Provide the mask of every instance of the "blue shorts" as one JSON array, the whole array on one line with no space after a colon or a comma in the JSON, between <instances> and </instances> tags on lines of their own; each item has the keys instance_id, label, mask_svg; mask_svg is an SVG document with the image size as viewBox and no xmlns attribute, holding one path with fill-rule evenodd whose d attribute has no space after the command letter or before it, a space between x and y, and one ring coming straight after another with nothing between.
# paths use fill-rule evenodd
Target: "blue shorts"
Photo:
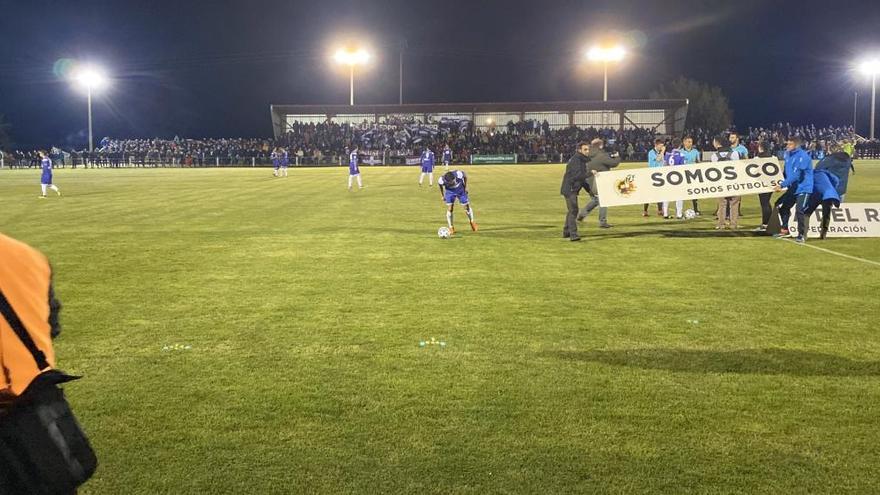
<instances>
[{"instance_id":1,"label":"blue shorts","mask_svg":"<svg viewBox=\"0 0 880 495\"><path fill-rule=\"evenodd\" d=\"M447 189L444 193L445 204L450 205L454 203L457 198L460 204L469 204L469 199L467 191L460 192L456 192L448 190Z\"/></svg>"},{"instance_id":2,"label":"blue shorts","mask_svg":"<svg viewBox=\"0 0 880 495\"><path fill-rule=\"evenodd\" d=\"M424 173L432 173L433 171L433 166L424 166L424 164L421 168L421 172Z\"/></svg>"},{"instance_id":3,"label":"blue shorts","mask_svg":"<svg viewBox=\"0 0 880 495\"><path fill-rule=\"evenodd\" d=\"M43 172L41 178L41 184L49 185L52 184L52 173L50 172Z\"/></svg>"}]
</instances>

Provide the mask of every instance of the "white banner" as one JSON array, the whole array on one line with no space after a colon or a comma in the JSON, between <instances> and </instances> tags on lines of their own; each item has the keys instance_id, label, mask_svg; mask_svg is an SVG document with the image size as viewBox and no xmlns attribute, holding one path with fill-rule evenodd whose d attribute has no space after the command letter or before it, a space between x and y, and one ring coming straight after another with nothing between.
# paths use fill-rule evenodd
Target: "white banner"
<instances>
[{"instance_id":1,"label":"white banner","mask_svg":"<svg viewBox=\"0 0 880 495\"><path fill-rule=\"evenodd\" d=\"M420 165L421 163L421 157L407 157L406 160L406 164L409 165Z\"/></svg>"},{"instance_id":2,"label":"white banner","mask_svg":"<svg viewBox=\"0 0 880 495\"><path fill-rule=\"evenodd\" d=\"M832 208L830 215L831 219L826 237L880 237L880 203L844 203L838 208ZM821 218L821 206L810 218L808 225L808 238L818 238L820 234ZM791 235L797 236L797 223L793 208L789 223Z\"/></svg>"},{"instance_id":3,"label":"white banner","mask_svg":"<svg viewBox=\"0 0 880 495\"><path fill-rule=\"evenodd\" d=\"M774 187L783 179L783 167L776 158L758 158L754 159L623 170L615 170L599 173L596 177L599 200L602 207L681 200L714 198L732 196L748 195L773 191Z\"/></svg>"}]
</instances>

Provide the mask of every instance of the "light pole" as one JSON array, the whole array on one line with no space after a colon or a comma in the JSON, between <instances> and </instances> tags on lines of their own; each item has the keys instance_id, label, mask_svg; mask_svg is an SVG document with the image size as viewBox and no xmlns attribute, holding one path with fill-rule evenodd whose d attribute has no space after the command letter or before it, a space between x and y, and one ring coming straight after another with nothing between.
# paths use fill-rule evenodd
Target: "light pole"
<instances>
[{"instance_id":1,"label":"light pole","mask_svg":"<svg viewBox=\"0 0 880 495\"><path fill-rule=\"evenodd\" d=\"M603 63L604 79L603 101L608 101L608 69L609 63L622 61L626 55L626 50L620 45L610 47L594 46L588 50L586 57L591 61Z\"/></svg>"},{"instance_id":2,"label":"light pole","mask_svg":"<svg viewBox=\"0 0 880 495\"><path fill-rule=\"evenodd\" d=\"M399 61L399 104L402 105L403 103L403 60L404 52L407 47L407 43L406 39L402 39L400 44Z\"/></svg>"},{"instance_id":3,"label":"light pole","mask_svg":"<svg viewBox=\"0 0 880 495\"><path fill-rule=\"evenodd\" d=\"M366 50L362 49L352 50L340 49L335 53L334 58L335 62L344 65L348 65L350 74L350 105L354 106L354 69L356 65L364 65L369 61L370 57L369 53Z\"/></svg>"},{"instance_id":4,"label":"light pole","mask_svg":"<svg viewBox=\"0 0 880 495\"><path fill-rule=\"evenodd\" d=\"M854 92L854 102L853 123L853 132L857 134L857 119L858 97L858 92Z\"/></svg>"},{"instance_id":5,"label":"light pole","mask_svg":"<svg viewBox=\"0 0 880 495\"><path fill-rule=\"evenodd\" d=\"M87 94L88 118L88 128L89 150L91 154L94 150L93 128L92 119L92 94L94 90L99 90L105 87L109 83L102 70L95 67L83 67L74 73L73 79L78 85L86 90Z\"/></svg>"},{"instance_id":6,"label":"light pole","mask_svg":"<svg viewBox=\"0 0 880 495\"><path fill-rule=\"evenodd\" d=\"M870 128L869 139L874 140L875 138L875 124L877 77L880 73L880 59L874 58L876 59L865 60L860 66L860 70L865 74L871 77L872 83L871 103Z\"/></svg>"}]
</instances>

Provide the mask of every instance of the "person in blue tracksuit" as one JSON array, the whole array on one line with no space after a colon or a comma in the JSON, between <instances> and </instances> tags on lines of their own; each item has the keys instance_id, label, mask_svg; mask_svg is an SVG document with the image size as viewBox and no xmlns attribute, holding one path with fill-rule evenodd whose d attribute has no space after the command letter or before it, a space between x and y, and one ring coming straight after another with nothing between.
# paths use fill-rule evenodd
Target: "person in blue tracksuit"
<instances>
[{"instance_id":1,"label":"person in blue tracksuit","mask_svg":"<svg viewBox=\"0 0 880 495\"><path fill-rule=\"evenodd\" d=\"M813 192L810 196L808 205L804 213L809 217L820 205L822 208L822 215L820 231L820 240L824 240L826 237L831 217L830 213L832 207L839 207L841 202L841 197L838 190L840 179L828 170L818 168L814 170L813 179Z\"/></svg>"},{"instance_id":2,"label":"person in blue tracksuit","mask_svg":"<svg viewBox=\"0 0 880 495\"><path fill-rule=\"evenodd\" d=\"M848 181L850 172L855 173L851 156L841 149L840 145L834 144L829 149L830 153L825 156L816 166L814 170L826 170L839 179L836 189L840 197L840 201L844 203L844 198L847 191Z\"/></svg>"},{"instance_id":3,"label":"person in blue tracksuit","mask_svg":"<svg viewBox=\"0 0 880 495\"><path fill-rule=\"evenodd\" d=\"M806 217L805 212L808 205L810 196L813 192L813 172L812 159L809 153L802 148L802 138L798 136L792 136L787 139L786 146L784 172L785 178L776 186L775 191L788 190L775 202L779 209L782 226L782 230L776 237L785 237L790 235L788 227L791 214L791 208L796 206L796 217L798 225L798 235L796 241L800 243L805 242Z\"/></svg>"}]
</instances>

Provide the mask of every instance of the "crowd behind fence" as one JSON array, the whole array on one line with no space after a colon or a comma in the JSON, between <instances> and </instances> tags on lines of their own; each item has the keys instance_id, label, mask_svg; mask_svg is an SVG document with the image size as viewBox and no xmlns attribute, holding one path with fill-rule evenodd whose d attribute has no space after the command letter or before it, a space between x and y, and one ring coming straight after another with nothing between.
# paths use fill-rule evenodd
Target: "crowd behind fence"
<instances>
[{"instance_id":1,"label":"crowd behind fence","mask_svg":"<svg viewBox=\"0 0 880 495\"><path fill-rule=\"evenodd\" d=\"M93 152L55 147L48 150L55 166L60 168L185 167L267 167L273 165L272 154L276 147L287 151L291 166L337 166L347 164L349 151L357 146L364 163L372 165L402 165L410 163L426 148L432 149L439 158L445 145L451 146L455 163L469 163L472 155L516 155L517 163L560 163L568 159L579 141L589 141L597 137L603 138L608 148L619 153L625 161L644 161L657 136L652 129L576 128L552 129L546 122L524 121L486 129L475 129L469 122L456 122L430 126L409 122L347 124L327 123L294 123L280 139L251 138L201 139L103 139ZM832 143L853 145L855 158L880 159L880 142L859 139L850 127L794 126L783 122L766 127L744 129L739 136L753 157L757 152L757 144L762 141L773 154L781 154L787 136L802 136L808 151L817 159L822 158ZM14 150L2 152L0 164L11 168L40 167L40 160L37 150ZM712 134L700 128L685 133L694 137L695 145L700 150L711 150ZM658 136L668 140L672 136Z\"/></svg>"}]
</instances>

